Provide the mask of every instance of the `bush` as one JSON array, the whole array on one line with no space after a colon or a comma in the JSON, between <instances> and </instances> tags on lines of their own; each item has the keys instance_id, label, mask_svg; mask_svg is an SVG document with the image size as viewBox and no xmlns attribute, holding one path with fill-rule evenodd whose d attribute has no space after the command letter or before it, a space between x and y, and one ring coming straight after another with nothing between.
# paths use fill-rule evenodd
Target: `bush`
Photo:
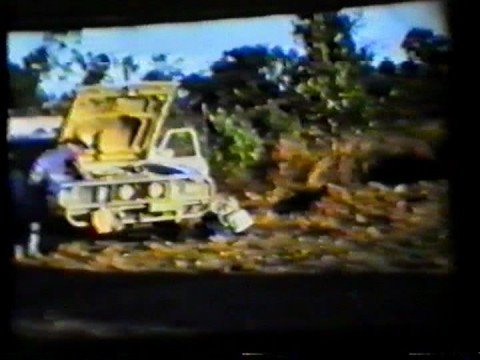
<instances>
[{"instance_id":1,"label":"bush","mask_svg":"<svg viewBox=\"0 0 480 360\"><path fill-rule=\"evenodd\" d=\"M214 170L223 172L227 174L238 174L259 163L264 152L262 140L253 129L247 126L248 122L238 116L238 114L229 114L221 109L209 115L209 119L218 136L215 137L215 141L212 145L212 152L209 157L210 163Z\"/></svg>"}]
</instances>

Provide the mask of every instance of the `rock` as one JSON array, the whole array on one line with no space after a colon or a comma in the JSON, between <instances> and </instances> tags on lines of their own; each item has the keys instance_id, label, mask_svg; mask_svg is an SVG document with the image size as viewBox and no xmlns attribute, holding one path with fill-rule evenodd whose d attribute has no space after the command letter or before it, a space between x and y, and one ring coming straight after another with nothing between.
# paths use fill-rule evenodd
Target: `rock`
<instances>
[{"instance_id":1,"label":"rock","mask_svg":"<svg viewBox=\"0 0 480 360\"><path fill-rule=\"evenodd\" d=\"M176 259L174 263L175 263L175 267L181 269L187 269L189 266L189 262L185 260L180 260Z\"/></svg>"},{"instance_id":2,"label":"rock","mask_svg":"<svg viewBox=\"0 0 480 360\"><path fill-rule=\"evenodd\" d=\"M400 184L396 186L395 185L394 192L397 193L405 193L408 189L406 185L404 184Z\"/></svg>"},{"instance_id":3,"label":"rock","mask_svg":"<svg viewBox=\"0 0 480 360\"><path fill-rule=\"evenodd\" d=\"M328 266L333 266L337 264L339 261L337 257L333 255L323 255L320 260L320 265L330 267Z\"/></svg>"},{"instance_id":4,"label":"rock","mask_svg":"<svg viewBox=\"0 0 480 360\"><path fill-rule=\"evenodd\" d=\"M162 250L164 249L164 245L159 242L144 241L143 244L152 250Z\"/></svg>"},{"instance_id":5,"label":"rock","mask_svg":"<svg viewBox=\"0 0 480 360\"><path fill-rule=\"evenodd\" d=\"M332 238L327 236L320 236L316 241L317 243L322 244L332 244L333 242Z\"/></svg>"},{"instance_id":6,"label":"rock","mask_svg":"<svg viewBox=\"0 0 480 360\"><path fill-rule=\"evenodd\" d=\"M233 238L234 237L220 234L217 234L210 236L208 239L213 242L220 243L228 242L232 240Z\"/></svg>"},{"instance_id":7,"label":"rock","mask_svg":"<svg viewBox=\"0 0 480 360\"><path fill-rule=\"evenodd\" d=\"M299 236L298 239L299 242L304 243L315 243L316 239L314 237L310 236Z\"/></svg>"},{"instance_id":8,"label":"rock","mask_svg":"<svg viewBox=\"0 0 480 360\"><path fill-rule=\"evenodd\" d=\"M328 194L334 198L339 198L343 200L348 202L352 200L351 194L349 192L346 188L330 183L328 183L327 186L327 190Z\"/></svg>"},{"instance_id":9,"label":"rock","mask_svg":"<svg viewBox=\"0 0 480 360\"><path fill-rule=\"evenodd\" d=\"M267 273L285 273L291 271L291 269L287 266L283 265L285 266L269 266L265 267L260 271Z\"/></svg>"},{"instance_id":10,"label":"rock","mask_svg":"<svg viewBox=\"0 0 480 360\"><path fill-rule=\"evenodd\" d=\"M335 246L343 248L347 248L351 247L351 246L350 242L344 239L337 239L339 240L335 240L334 243Z\"/></svg>"},{"instance_id":11,"label":"rock","mask_svg":"<svg viewBox=\"0 0 480 360\"><path fill-rule=\"evenodd\" d=\"M263 198L262 196L258 194L253 192L246 191L244 192L246 197L252 200L258 200L256 201L263 200Z\"/></svg>"},{"instance_id":12,"label":"rock","mask_svg":"<svg viewBox=\"0 0 480 360\"><path fill-rule=\"evenodd\" d=\"M391 190L387 186L381 183L377 182L368 182L368 186L382 191L386 191Z\"/></svg>"},{"instance_id":13,"label":"rock","mask_svg":"<svg viewBox=\"0 0 480 360\"><path fill-rule=\"evenodd\" d=\"M379 230L375 227L373 226L369 226L366 230L367 234L374 238L378 238L382 236L382 235Z\"/></svg>"},{"instance_id":14,"label":"rock","mask_svg":"<svg viewBox=\"0 0 480 360\"><path fill-rule=\"evenodd\" d=\"M368 219L364 216L360 214L356 214L355 216L355 220L359 223L363 224L368 222Z\"/></svg>"},{"instance_id":15,"label":"rock","mask_svg":"<svg viewBox=\"0 0 480 360\"><path fill-rule=\"evenodd\" d=\"M396 203L396 208L399 210L404 211L408 210L408 204L405 200L401 200Z\"/></svg>"},{"instance_id":16,"label":"rock","mask_svg":"<svg viewBox=\"0 0 480 360\"><path fill-rule=\"evenodd\" d=\"M272 254L274 255L266 256L264 259L264 264L268 266L279 266L283 264L284 262L278 255Z\"/></svg>"},{"instance_id":17,"label":"rock","mask_svg":"<svg viewBox=\"0 0 480 360\"><path fill-rule=\"evenodd\" d=\"M196 260L195 262L195 266L199 269L208 270L213 270L220 269L224 266L224 262L222 260L212 257L208 257L208 258Z\"/></svg>"},{"instance_id":18,"label":"rock","mask_svg":"<svg viewBox=\"0 0 480 360\"><path fill-rule=\"evenodd\" d=\"M352 251L348 253L345 258L347 261L360 262L366 262L369 256L369 253L364 251Z\"/></svg>"}]
</instances>

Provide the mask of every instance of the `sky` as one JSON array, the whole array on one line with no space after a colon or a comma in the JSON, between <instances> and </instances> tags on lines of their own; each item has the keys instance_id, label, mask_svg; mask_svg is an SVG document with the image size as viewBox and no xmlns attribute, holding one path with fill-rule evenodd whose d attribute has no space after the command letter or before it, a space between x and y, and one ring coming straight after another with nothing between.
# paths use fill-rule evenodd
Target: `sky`
<instances>
[{"instance_id":1,"label":"sky","mask_svg":"<svg viewBox=\"0 0 480 360\"><path fill-rule=\"evenodd\" d=\"M212 63L221 57L224 51L246 45L280 46L286 50L297 49L300 53L304 52L302 44L292 36L293 24L296 17L291 14L265 17L185 23L99 29L83 29L78 38L78 47L82 52L105 53L120 57L132 54L140 63L139 73L152 67L151 56L155 54L167 54L170 62L175 62L178 58L184 60L175 64L186 74L207 70ZM367 45L375 55L374 64L379 62L387 56L397 63L406 59L400 47L401 42L407 31L413 27L424 27L429 28L440 34L448 33L441 7L437 1L407 3L385 6L375 6L348 9L343 11L350 14L361 13L362 21L352 36L359 47ZM21 65L24 56L42 44L43 36L42 32L13 32L8 35L8 60ZM47 93L61 93L70 86L65 80L59 80L53 73L52 78L43 80L42 86ZM112 81L116 82L120 77L113 69ZM69 82L78 80L73 76Z\"/></svg>"},{"instance_id":2,"label":"sky","mask_svg":"<svg viewBox=\"0 0 480 360\"><path fill-rule=\"evenodd\" d=\"M362 19L358 28L354 33L354 40L358 46L370 46L375 54L374 63L382 61L385 57L389 57L395 62L400 62L406 59L405 55L400 45L406 33L413 27L421 27L430 29L439 34L448 35L448 27L443 8L440 2L434 1L424 1L420 2L403 3L386 6L373 6L349 9L345 12L352 14L362 11Z\"/></svg>"},{"instance_id":3,"label":"sky","mask_svg":"<svg viewBox=\"0 0 480 360\"><path fill-rule=\"evenodd\" d=\"M141 57L149 57L153 54L158 53L168 54L173 58L185 58L183 68L186 73L207 69L212 62L219 59L224 51L244 45L278 45L286 49L295 48L301 50L303 45L295 43L292 33L292 22L296 17L287 15L239 19L156 25L145 26L101 29L83 29L81 35L81 47L93 53L107 52L116 54L120 56L131 54ZM17 63L34 48L42 43L43 33L18 33L9 34L8 49L9 60Z\"/></svg>"}]
</instances>

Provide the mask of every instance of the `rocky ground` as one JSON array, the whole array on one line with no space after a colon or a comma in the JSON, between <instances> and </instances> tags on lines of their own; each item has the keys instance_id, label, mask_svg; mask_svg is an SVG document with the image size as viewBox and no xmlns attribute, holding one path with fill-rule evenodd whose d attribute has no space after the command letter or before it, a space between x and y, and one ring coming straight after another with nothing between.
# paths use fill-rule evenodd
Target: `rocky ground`
<instances>
[{"instance_id":1,"label":"rocky ground","mask_svg":"<svg viewBox=\"0 0 480 360\"><path fill-rule=\"evenodd\" d=\"M95 242L91 240L66 242L52 252L32 257L20 255L14 260L19 264L24 265L107 272L153 271L174 272L199 272L210 271L230 273L243 272L275 273L296 272L321 272L335 270L354 272L370 271L391 272L416 271L445 273L452 269L447 233L447 184L443 180L390 187L376 183L349 189L329 183L320 199L312 202L308 211L284 214L273 210L268 204L276 194L272 193L262 198L249 193L253 199L244 201L244 206L250 209L255 219L255 225L246 234L234 236L217 234L207 239L200 239L186 227L180 241L158 235L158 229L150 239L134 242L100 241Z\"/></svg>"}]
</instances>

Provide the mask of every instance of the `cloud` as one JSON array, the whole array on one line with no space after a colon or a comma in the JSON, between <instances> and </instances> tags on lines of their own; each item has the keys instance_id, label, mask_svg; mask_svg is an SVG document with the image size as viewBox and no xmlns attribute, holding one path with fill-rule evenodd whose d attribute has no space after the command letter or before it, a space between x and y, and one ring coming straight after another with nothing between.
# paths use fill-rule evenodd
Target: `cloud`
<instances>
[{"instance_id":1,"label":"cloud","mask_svg":"<svg viewBox=\"0 0 480 360\"><path fill-rule=\"evenodd\" d=\"M369 45L375 56L374 63L379 63L384 57L388 57L397 62L401 62L406 58L400 46L404 37L409 30L414 27L425 27L433 30L434 32L442 34L448 34L448 30L445 15L442 6L436 1L424 1L422 2L413 2L384 6L371 6L359 8L354 8L343 10L348 14L354 14L360 11L362 14L362 24L353 35L353 37L358 47Z\"/></svg>"}]
</instances>

